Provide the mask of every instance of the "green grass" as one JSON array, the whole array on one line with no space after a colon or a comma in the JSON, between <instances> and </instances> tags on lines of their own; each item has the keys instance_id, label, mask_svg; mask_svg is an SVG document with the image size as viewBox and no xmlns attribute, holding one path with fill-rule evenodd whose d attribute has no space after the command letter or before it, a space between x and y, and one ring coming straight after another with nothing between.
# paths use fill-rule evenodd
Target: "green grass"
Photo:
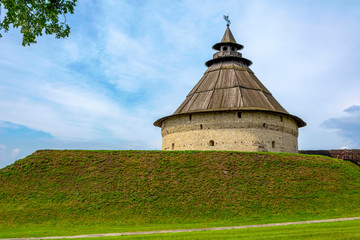
<instances>
[{"instance_id":1,"label":"green grass","mask_svg":"<svg viewBox=\"0 0 360 240\"><path fill-rule=\"evenodd\" d=\"M355 221L310 224L300 225L281 226L256 228L227 230L209 231L198 232L176 233L157 234L110 237L92 238L90 239L109 240L122 239L126 240L143 239L159 239L163 240L170 239L233 239L259 240L264 239L268 240L289 239L299 240L303 239L322 240L341 240L360 239L360 220L353 220ZM90 238L78 238L84 240Z\"/></svg>"},{"instance_id":2,"label":"green grass","mask_svg":"<svg viewBox=\"0 0 360 240\"><path fill-rule=\"evenodd\" d=\"M290 154L232 152L182 151L121 151L41 150L0 170L0 238L11 237L26 237L136 231L243 225L360 216L360 168L354 164L336 159L318 156Z\"/></svg>"}]
</instances>

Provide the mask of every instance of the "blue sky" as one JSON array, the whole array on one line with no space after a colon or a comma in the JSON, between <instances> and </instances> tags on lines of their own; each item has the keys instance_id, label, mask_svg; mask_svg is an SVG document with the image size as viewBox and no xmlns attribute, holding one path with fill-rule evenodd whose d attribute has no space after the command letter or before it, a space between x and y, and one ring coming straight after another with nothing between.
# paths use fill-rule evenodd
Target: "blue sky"
<instances>
[{"instance_id":1,"label":"blue sky","mask_svg":"<svg viewBox=\"0 0 360 240\"><path fill-rule=\"evenodd\" d=\"M19 29L12 29L0 39L0 168L39 149L161 149L160 129L151 125L156 119L173 113L206 70L204 63L213 57L212 45L220 41L226 27L223 15L228 14L232 23L231 29L237 41L245 46L243 56L253 62L251 69L287 111L302 118L308 125L300 130L299 149L360 148L360 1L343 0L335 1L242 1L238 0L221 2L216 0L202 1L93 1L87 0L78 2L74 15L66 16L71 28L70 38L57 40L52 36L38 37L38 43L27 47L22 47Z\"/></svg>"}]
</instances>

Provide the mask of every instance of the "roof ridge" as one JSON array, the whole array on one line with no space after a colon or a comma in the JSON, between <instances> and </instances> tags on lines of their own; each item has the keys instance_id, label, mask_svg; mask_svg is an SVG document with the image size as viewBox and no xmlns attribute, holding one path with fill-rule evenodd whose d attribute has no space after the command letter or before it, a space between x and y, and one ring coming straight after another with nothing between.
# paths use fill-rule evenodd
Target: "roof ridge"
<instances>
[{"instance_id":1,"label":"roof ridge","mask_svg":"<svg viewBox=\"0 0 360 240\"><path fill-rule=\"evenodd\" d=\"M220 69L220 71L215 82L213 91L210 98L209 102L206 108L207 109L209 109L210 103L211 103L213 98L212 98L214 94L216 87L217 84L219 80L221 72L221 68ZM222 68L223 63L221 63L221 66Z\"/></svg>"},{"instance_id":2,"label":"roof ridge","mask_svg":"<svg viewBox=\"0 0 360 240\"><path fill-rule=\"evenodd\" d=\"M241 90L242 90L241 88L243 87L240 87L240 83L236 75L235 65L233 62L234 71L235 75L234 73L235 80L238 84L237 88L238 87L239 88L240 96L240 104L239 108L242 106L244 106L244 103L243 94Z\"/></svg>"}]
</instances>

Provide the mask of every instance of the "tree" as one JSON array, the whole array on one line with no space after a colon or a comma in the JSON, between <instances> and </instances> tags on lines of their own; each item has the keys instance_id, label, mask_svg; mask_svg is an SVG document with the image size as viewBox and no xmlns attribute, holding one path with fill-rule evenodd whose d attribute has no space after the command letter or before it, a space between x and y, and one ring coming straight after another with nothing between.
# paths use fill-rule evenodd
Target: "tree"
<instances>
[{"instance_id":1,"label":"tree","mask_svg":"<svg viewBox=\"0 0 360 240\"><path fill-rule=\"evenodd\" d=\"M73 14L77 0L0 0L0 27L0 31L4 29L4 33L8 32L10 27L19 28L22 35L23 35L22 46L30 45L32 43L36 43L36 38L44 33L50 35L55 34L55 38L64 38L69 36L70 32L70 28L66 20L66 14L69 13ZM4 8L6 11L1 12ZM6 17L1 16L3 13ZM2 37L1 32L0 33L0 38Z\"/></svg>"}]
</instances>

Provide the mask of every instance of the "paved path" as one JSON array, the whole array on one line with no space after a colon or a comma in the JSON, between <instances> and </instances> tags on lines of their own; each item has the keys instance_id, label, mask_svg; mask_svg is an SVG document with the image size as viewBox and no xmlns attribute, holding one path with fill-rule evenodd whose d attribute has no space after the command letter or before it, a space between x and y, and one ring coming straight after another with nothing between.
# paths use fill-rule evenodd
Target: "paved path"
<instances>
[{"instance_id":1,"label":"paved path","mask_svg":"<svg viewBox=\"0 0 360 240\"><path fill-rule=\"evenodd\" d=\"M351 218L344 218L332 219L320 220L306 221L294 222L276 223L270 224L248 225L243 226L221 227L210 228L188 229L169 230L155 231L133 232L114 233L100 234L75 235L77 236L56 236L52 237L22 238L16 238L0 239L1 240L29 240L52 239L69 239L80 238L103 237L115 236L136 235L152 234L167 233L191 232L202 231L225 230L235 229L256 228L260 227L281 226L293 225L306 224L317 223L334 222L354 220L360 220L360 217L353 217Z\"/></svg>"}]
</instances>

